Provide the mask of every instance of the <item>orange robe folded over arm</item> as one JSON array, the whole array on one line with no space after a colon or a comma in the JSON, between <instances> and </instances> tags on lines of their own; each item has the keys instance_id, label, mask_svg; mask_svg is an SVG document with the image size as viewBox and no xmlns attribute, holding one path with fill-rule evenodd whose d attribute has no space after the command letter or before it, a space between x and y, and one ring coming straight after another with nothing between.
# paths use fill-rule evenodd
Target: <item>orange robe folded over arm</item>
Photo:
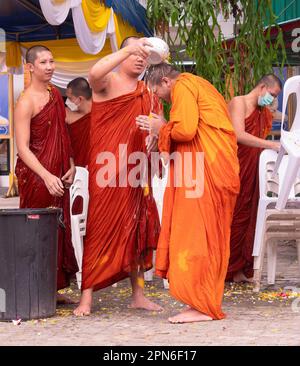
<instances>
[{"instance_id":1,"label":"orange robe folded over arm","mask_svg":"<svg viewBox=\"0 0 300 366\"><path fill-rule=\"evenodd\" d=\"M214 319L222 319L224 315L221 308L225 279L229 257L230 226L234 207L239 188L237 149L236 139L224 99L210 83L203 79L190 74L180 74L172 91L172 106L170 114L170 122L163 127L159 136L159 147L161 152L179 153L182 161L182 167L171 159L170 164L169 181L165 192L162 219L162 225L156 257L156 273L160 276L169 279L171 294L177 299ZM196 179L194 187L190 184L189 175ZM196 160L200 153L204 153L202 163ZM192 157L191 160L184 158L185 153ZM182 172L182 187L178 182Z\"/></svg>"},{"instance_id":2,"label":"orange robe folded over arm","mask_svg":"<svg viewBox=\"0 0 300 366\"><path fill-rule=\"evenodd\" d=\"M140 265L145 270L152 268L152 254L157 245L160 227L157 209L152 194L144 195L144 190L140 185L132 186L128 183L128 178L137 164L133 161L126 162L130 158L130 154L139 152L146 153L145 142L146 133L141 132L136 126L135 119L139 114L149 115L151 106L151 99L148 91L143 82L139 82L137 88L134 92L103 102L93 102L91 116L91 141L89 163L89 186L90 196L86 238L84 246L82 284L82 289L93 288L94 291L108 286L127 277L131 271L137 270ZM115 186L109 185L109 181L115 181ZM101 179L107 182L101 185ZM111 165L107 163L110 158ZM102 174L107 167L107 172Z\"/></svg>"},{"instance_id":3,"label":"orange robe folded over arm","mask_svg":"<svg viewBox=\"0 0 300 366\"><path fill-rule=\"evenodd\" d=\"M62 98L57 89L51 86L50 95L50 100L43 110L33 117L30 124L30 138L29 147L42 165L52 174L60 178L69 170L70 166L71 149L69 136L65 122L65 108ZM43 180L35 173L18 157L16 167L16 175L18 179L18 183L20 198L20 208L37 208L58 207L63 209L63 218L65 229L59 228L58 247L58 261L57 288L60 289L69 286L71 276L75 274L78 270L71 239L69 196L69 190L65 190L63 197L55 197L50 194Z\"/></svg>"}]
</instances>

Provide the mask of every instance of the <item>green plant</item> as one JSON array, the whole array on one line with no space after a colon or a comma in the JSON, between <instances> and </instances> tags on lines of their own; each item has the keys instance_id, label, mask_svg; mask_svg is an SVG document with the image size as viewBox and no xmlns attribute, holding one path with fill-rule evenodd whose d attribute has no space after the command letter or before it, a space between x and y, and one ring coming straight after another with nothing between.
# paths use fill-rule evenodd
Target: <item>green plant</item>
<instances>
[{"instance_id":1,"label":"green plant","mask_svg":"<svg viewBox=\"0 0 300 366\"><path fill-rule=\"evenodd\" d=\"M274 65L282 68L286 60L285 46L281 29L276 23L276 15L272 11L272 0L215 0L211 1L207 0L148 0L147 14L150 22L158 34L164 38L171 45L176 45L178 49L185 49L186 54L195 62L194 72L212 82L221 93L228 99L233 90L235 95L245 94L250 91L262 75L271 72ZM235 30L234 39L226 42L217 18L221 11L225 18L233 16L235 23ZM169 23L177 29L175 37L170 34ZM182 59L182 54L176 52L173 62Z\"/></svg>"}]
</instances>

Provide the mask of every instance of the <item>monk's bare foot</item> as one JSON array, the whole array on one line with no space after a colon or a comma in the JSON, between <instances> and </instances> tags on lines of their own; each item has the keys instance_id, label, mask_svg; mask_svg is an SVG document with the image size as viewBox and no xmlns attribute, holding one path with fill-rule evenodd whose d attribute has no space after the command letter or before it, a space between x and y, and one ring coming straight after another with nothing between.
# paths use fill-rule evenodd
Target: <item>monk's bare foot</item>
<instances>
[{"instance_id":1,"label":"monk's bare foot","mask_svg":"<svg viewBox=\"0 0 300 366\"><path fill-rule=\"evenodd\" d=\"M57 304L65 304L63 305L72 304L78 304L78 301L75 301L68 297L62 294L58 293L57 294Z\"/></svg>"},{"instance_id":2,"label":"monk's bare foot","mask_svg":"<svg viewBox=\"0 0 300 366\"><path fill-rule=\"evenodd\" d=\"M178 324L196 322L206 321L210 321L213 319L212 318L194 309L190 308L183 311L177 315L168 319L169 322L173 324Z\"/></svg>"},{"instance_id":3,"label":"monk's bare foot","mask_svg":"<svg viewBox=\"0 0 300 366\"><path fill-rule=\"evenodd\" d=\"M233 278L233 282L238 283L246 282L251 283L253 283L253 278L247 278L242 271L240 271L236 273Z\"/></svg>"},{"instance_id":4,"label":"monk's bare foot","mask_svg":"<svg viewBox=\"0 0 300 366\"><path fill-rule=\"evenodd\" d=\"M158 311L163 311L163 308L155 303L151 301L145 297L144 296L140 296L140 297L133 299L130 305L129 304L129 308L136 309L144 309L150 311L155 311L160 312Z\"/></svg>"},{"instance_id":5,"label":"monk's bare foot","mask_svg":"<svg viewBox=\"0 0 300 366\"><path fill-rule=\"evenodd\" d=\"M91 314L92 300L92 289L85 289L87 290L83 290L79 306L73 311L73 314L76 316L88 316Z\"/></svg>"},{"instance_id":6,"label":"monk's bare foot","mask_svg":"<svg viewBox=\"0 0 300 366\"><path fill-rule=\"evenodd\" d=\"M91 313L91 304L87 303L88 304L80 303L80 305L74 310L73 314L76 316L80 317L85 316L89 316Z\"/></svg>"}]
</instances>

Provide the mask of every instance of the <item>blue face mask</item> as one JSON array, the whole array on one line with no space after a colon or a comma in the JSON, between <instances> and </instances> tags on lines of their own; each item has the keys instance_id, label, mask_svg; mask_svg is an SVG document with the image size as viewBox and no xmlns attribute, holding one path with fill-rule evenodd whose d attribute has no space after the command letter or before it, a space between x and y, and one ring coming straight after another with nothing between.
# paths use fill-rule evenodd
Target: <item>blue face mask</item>
<instances>
[{"instance_id":1,"label":"blue face mask","mask_svg":"<svg viewBox=\"0 0 300 366\"><path fill-rule=\"evenodd\" d=\"M265 92L267 93L263 96L259 96L258 101L258 105L262 107L272 104L272 103L274 99L274 98L269 92Z\"/></svg>"}]
</instances>

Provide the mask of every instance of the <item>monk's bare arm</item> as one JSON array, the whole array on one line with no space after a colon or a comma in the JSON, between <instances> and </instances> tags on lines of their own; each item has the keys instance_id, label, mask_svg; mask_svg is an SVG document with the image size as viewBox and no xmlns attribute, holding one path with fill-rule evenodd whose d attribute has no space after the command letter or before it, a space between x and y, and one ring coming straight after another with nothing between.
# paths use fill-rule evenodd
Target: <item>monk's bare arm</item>
<instances>
[{"instance_id":1,"label":"monk's bare arm","mask_svg":"<svg viewBox=\"0 0 300 366\"><path fill-rule=\"evenodd\" d=\"M126 59L133 54L138 54L145 59L148 56L149 52L145 47L145 45L150 45L144 37L138 41L123 48L116 52L104 57L97 62L91 69L88 77L90 85L94 92L99 92L103 91L108 87L111 76L111 72Z\"/></svg>"},{"instance_id":2,"label":"monk's bare arm","mask_svg":"<svg viewBox=\"0 0 300 366\"><path fill-rule=\"evenodd\" d=\"M29 148L30 134L30 126L31 120L33 113L33 103L29 98L22 96L17 103L15 110L14 117L17 150L20 157L23 161L29 168L43 179L51 195L60 196L64 194L63 186L59 179L46 170Z\"/></svg>"},{"instance_id":3,"label":"monk's bare arm","mask_svg":"<svg viewBox=\"0 0 300 366\"><path fill-rule=\"evenodd\" d=\"M233 125L237 138L238 143L248 146L266 149L271 149L278 150L279 148L278 143L270 140L266 140L252 135L246 132L245 129L246 110L246 106L242 98L237 97L232 99L228 106L229 113L232 121Z\"/></svg>"}]
</instances>

